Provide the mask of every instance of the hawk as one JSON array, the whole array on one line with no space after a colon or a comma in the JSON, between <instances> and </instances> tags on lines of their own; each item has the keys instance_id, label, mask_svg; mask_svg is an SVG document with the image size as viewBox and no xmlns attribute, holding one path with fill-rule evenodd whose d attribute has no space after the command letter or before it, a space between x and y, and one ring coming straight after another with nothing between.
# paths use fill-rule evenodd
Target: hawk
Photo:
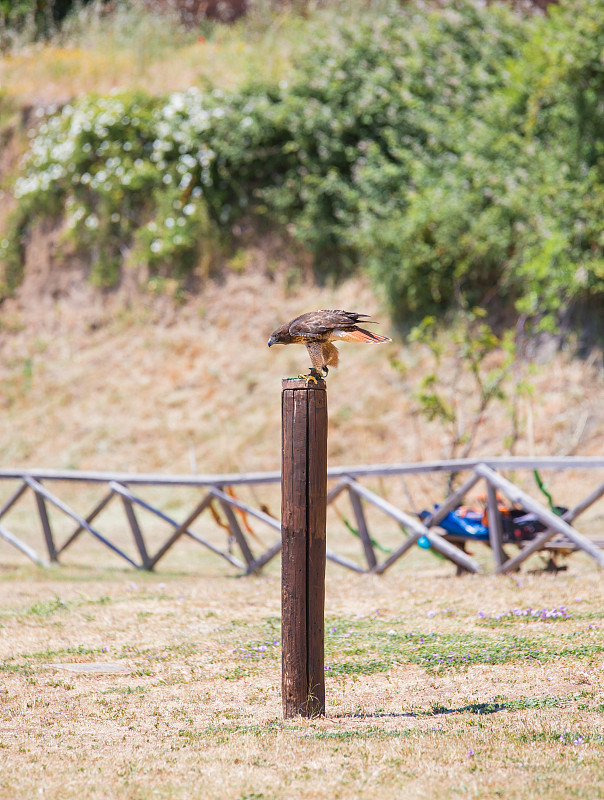
<instances>
[{"instance_id":1,"label":"hawk","mask_svg":"<svg viewBox=\"0 0 604 800\"><path fill-rule=\"evenodd\" d=\"M312 365L309 375L299 376L314 381L327 375L329 366L338 367L339 353L333 342L340 341L375 343L391 342L390 338L378 335L357 325L359 319L365 324L377 324L366 318L370 315L341 310L319 310L303 314L283 325L272 333L268 341L268 346L279 344L304 343L309 353Z\"/></svg>"}]
</instances>

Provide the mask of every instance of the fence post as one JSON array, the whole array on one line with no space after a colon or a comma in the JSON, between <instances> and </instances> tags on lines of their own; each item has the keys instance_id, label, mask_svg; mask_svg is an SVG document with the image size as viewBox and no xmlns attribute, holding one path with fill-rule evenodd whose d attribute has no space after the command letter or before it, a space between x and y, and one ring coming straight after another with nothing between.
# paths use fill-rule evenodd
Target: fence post
<instances>
[{"instance_id":1,"label":"fence post","mask_svg":"<svg viewBox=\"0 0 604 800\"><path fill-rule=\"evenodd\" d=\"M496 490L494 486L487 479L487 515L490 544L494 559L496 575L502 573L502 565L508 559L502 545L503 537L501 516L499 512Z\"/></svg>"},{"instance_id":2,"label":"fence post","mask_svg":"<svg viewBox=\"0 0 604 800\"><path fill-rule=\"evenodd\" d=\"M326 538L327 454L327 395L325 382L307 383L305 379L284 379L282 383L282 513L281 520L282 542L282 698L284 719L300 714L306 716L323 715L325 710L324 649L324 617Z\"/></svg>"}]
</instances>

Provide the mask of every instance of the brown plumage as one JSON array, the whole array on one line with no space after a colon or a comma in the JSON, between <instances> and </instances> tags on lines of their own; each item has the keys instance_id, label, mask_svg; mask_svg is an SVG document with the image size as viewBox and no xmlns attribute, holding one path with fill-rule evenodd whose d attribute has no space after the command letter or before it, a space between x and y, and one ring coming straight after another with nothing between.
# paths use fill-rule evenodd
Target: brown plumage
<instances>
[{"instance_id":1,"label":"brown plumage","mask_svg":"<svg viewBox=\"0 0 604 800\"><path fill-rule=\"evenodd\" d=\"M382 343L392 341L387 337L381 336L358 326L357 322L369 315L341 310L320 310L302 314L274 331L268 341L268 346L279 344L304 343L310 356L312 367L309 377L314 379L327 375L329 366L337 367L339 358L338 351L333 342L338 340L355 342ZM364 319L362 324L376 324L368 319Z\"/></svg>"}]
</instances>

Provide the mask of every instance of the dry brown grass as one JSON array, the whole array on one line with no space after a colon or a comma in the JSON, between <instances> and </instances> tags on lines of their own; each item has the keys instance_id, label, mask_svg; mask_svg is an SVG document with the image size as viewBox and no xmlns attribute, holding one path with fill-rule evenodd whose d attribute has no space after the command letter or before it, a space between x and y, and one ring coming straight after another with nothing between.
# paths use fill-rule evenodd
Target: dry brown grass
<instances>
[{"instance_id":1,"label":"dry brown grass","mask_svg":"<svg viewBox=\"0 0 604 800\"><path fill-rule=\"evenodd\" d=\"M451 565L417 550L381 578L355 576L329 565L327 580L327 718L282 722L280 695L278 562L258 578L236 579L232 570L190 543L179 544L154 575L121 568L109 553L84 538L65 558L65 567L40 572L4 544L0 591L0 798L99 798L349 798L431 797L592 798L604 794L601 764L603 735L602 576L582 554L571 557L568 573L456 579ZM1 331L3 406L0 448L2 466L190 471L193 457L199 472L278 468L280 377L306 366L303 349L267 350L265 340L274 326L304 309L337 305L375 313L387 333L388 323L365 282L355 280L333 289L301 279L295 290L285 277L287 264L268 272L259 252L243 274L230 274L178 309L167 300L133 293L101 298L76 280L59 301L50 302L53 273L32 275L15 302L5 306ZM380 348L342 347L342 367L329 378L331 464L439 458L443 451L442 430L415 416L409 390L423 369L421 354L396 343ZM588 413L578 451L596 454L600 446L598 392L593 366L559 356L534 374L532 441L538 454L554 452L575 439L580 414ZM389 633L446 636L457 654L472 651L472 637L481 636L486 651L516 637L528 639L545 654L530 660L517 654L491 665L483 661L433 675L414 659L412 643L392 652ZM571 618L553 624L517 622L486 629L476 613L496 614L515 608L562 606L570 608ZM476 450L491 455L499 451L507 413L502 406L484 421ZM569 504L592 476L550 476L557 501ZM330 515L329 545L349 556L358 555L358 542ZM59 666L76 662L110 663L128 670L121 674L77 674ZM408 485L417 504L439 499L442 488L420 477ZM15 531L39 548L41 534L26 515L17 518ZM391 546L401 534L380 526L379 515L369 514L378 541ZM401 502L403 486L384 482L374 488ZM180 519L185 498L158 499ZM93 496L72 498L80 511L93 505ZM124 537L124 522L115 515L115 537ZM596 509L588 525L598 534L601 524ZM272 511L279 507L275 490L267 490ZM517 451L528 453L531 446L525 433ZM275 536L261 532L265 545Z\"/></svg>"},{"instance_id":2,"label":"dry brown grass","mask_svg":"<svg viewBox=\"0 0 604 800\"><path fill-rule=\"evenodd\" d=\"M208 85L228 90L261 76L276 83L286 77L291 67L293 56L305 46L305 37L312 34L313 26L328 25L329 10L318 10L309 22L288 11L254 14L238 24L209 27L206 35L185 31L167 17L119 5L112 14L95 19L94 13L86 24L74 24L72 32L49 44L37 44L24 46L0 58L0 85L5 95L23 105L46 106L65 102L86 92L106 93L115 89L141 89L155 94L185 89L193 85ZM301 25L307 30L305 36L300 36Z\"/></svg>"},{"instance_id":3,"label":"dry brown grass","mask_svg":"<svg viewBox=\"0 0 604 800\"><path fill-rule=\"evenodd\" d=\"M54 569L44 576L30 567L4 567L0 591L0 686L0 798L190 798L349 798L430 797L595 798L604 792L601 762L604 737L604 672L594 648L602 644L602 584L600 575L578 556L572 573L514 578L452 578L449 569L409 560L382 578L352 576L330 566L327 578L327 664L373 663L394 631L457 637L463 650L465 637L481 635L494 642L513 633L552 648L583 644L586 654L553 656L537 663L519 659L430 674L401 655L402 662L364 674L327 674L327 718L282 722L280 700L280 649L278 644L279 582L277 565L257 579L218 578L209 564L197 563L198 574L147 575L79 568ZM564 604L570 609L570 619L554 623L512 623L512 627L482 628L476 615L527 606L552 608ZM59 665L90 662L118 664L127 674L77 674ZM353 626L348 645L332 631Z\"/></svg>"},{"instance_id":4,"label":"dry brown grass","mask_svg":"<svg viewBox=\"0 0 604 800\"><path fill-rule=\"evenodd\" d=\"M11 468L83 469L143 472L208 473L278 470L280 462L280 379L307 367L304 347L266 348L269 333L285 320L311 308L342 307L370 313L381 322L381 331L395 335L365 280L355 279L336 286L317 286L301 266L294 270L292 254L275 241L263 241L248 249L244 271L226 270L221 281L207 281L201 292L179 307L169 297L140 293L133 272L116 293L101 295L85 283L82 264L57 266L48 256L31 260L16 298L4 304L0 332L0 467ZM423 420L414 397L428 366L425 350L405 345L396 341L380 347L341 345L341 367L329 375L330 430L328 443L330 464L390 463L435 460L449 456L449 437L441 425ZM532 369L533 395L520 400L520 435L515 451L516 455L602 454L602 426L598 364L561 355ZM416 512L443 499L445 476L374 481L371 487L395 503ZM472 455L506 455L505 439L511 428L508 403L496 403L482 421ZM602 479L602 474L577 471L542 475L558 504L571 507ZM38 550L42 541L32 500L19 504L6 521L9 529ZM197 501L197 496L162 491L143 495L180 520ZM84 517L100 498L101 492L62 486L58 494ZM99 518L100 530L123 543L127 528L118 502ZM340 552L357 554L357 545L336 514L351 515L344 499L330 512L332 528L343 533ZM385 547L398 546L401 536L394 526L386 531L380 513L368 511L371 528ZM577 523L580 531L603 539L601 505L596 505ZM280 503L276 488L240 495L254 505L263 500L277 517ZM153 546L167 536L166 528L144 524ZM511 476L535 494L536 488L530 472ZM59 541L70 533L66 519L54 514ZM202 519L202 534L211 538L218 533L210 520ZM68 556L68 563L85 563L77 545ZM471 411L474 399L469 392L456 400ZM274 531L261 531L263 547L272 544ZM0 485L0 505L15 487ZM103 565L116 563L108 551L100 551ZM456 367L443 363L444 377Z\"/></svg>"},{"instance_id":5,"label":"dry brown grass","mask_svg":"<svg viewBox=\"0 0 604 800\"><path fill-rule=\"evenodd\" d=\"M0 83L6 87L7 96L29 104L46 106L55 103L63 103L85 92L107 93L115 89L142 89L155 93L175 91L203 82L226 89L233 89L259 72L258 53L261 48L252 48L243 40L232 35L209 42L203 39L184 45L175 52L163 53L154 56L133 48L129 50L114 47L32 46L17 54L0 59ZM285 48L271 56L269 74L282 75L290 68L289 51ZM275 46L269 37L263 45L268 49ZM229 69L224 69L225 64L231 64Z\"/></svg>"},{"instance_id":6,"label":"dry brown grass","mask_svg":"<svg viewBox=\"0 0 604 800\"><path fill-rule=\"evenodd\" d=\"M184 472L250 471L279 468L279 402L281 376L296 375L308 365L303 347L266 348L267 337L276 326L307 309L340 306L374 314L383 333L394 333L365 280L356 279L337 286L318 286L298 271L293 289L288 254L276 254L274 264L262 247L248 252L248 267L242 272L227 271L223 281L210 282L183 306L174 306L169 298L145 295L130 287L115 295L101 296L83 282L81 274L54 267L29 269L16 301L4 304L0 334L0 400L3 410L0 432L0 462L3 466ZM396 341L381 347L341 345L341 367L329 376L330 431L329 456L331 464L397 462L448 458L450 438L441 425L424 421L413 396L429 363L423 350L406 346ZM520 435L515 448L516 455L602 454L604 429L600 399L601 362L581 361L560 353L544 364L531 366L527 374L534 393L519 400ZM495 403L483 419L472 454L492 456L506 454L505 439L512 429L508 403ZM571 505L587 476L562 474L546 476L558 504ZM458 405L470 414L474 399L470 393L457 396ZM421 503L440 498L430 488ZM443 364L444 377L455 366Z\"/></svg>"}]
</instances>

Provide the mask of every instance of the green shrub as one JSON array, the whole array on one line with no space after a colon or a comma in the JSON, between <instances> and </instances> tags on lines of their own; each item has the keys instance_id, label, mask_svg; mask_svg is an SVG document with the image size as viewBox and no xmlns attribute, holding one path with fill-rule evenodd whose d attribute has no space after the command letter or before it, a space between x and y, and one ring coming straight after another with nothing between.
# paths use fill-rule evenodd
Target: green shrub
<instances>
[{"instance_id":1,"label":"green shrub","mask_svg":"<svg viewBox=\"0 0 604 800\"><path fill-rule=\"evenodd\" d=\"M6 256L13 274L19 272L15 264L21 260L21 252L15 245L23 239L28 228L41 217L65 215L68 229L81 249L90 250L93 280L102 286L116 281L124 247L129 246L145 215L157 186L157 172L150 158L154 150L156 110L161 102L141 94L104 97L89 96L74 104L69 104L41 124L31 144L24 173L17 181L14 192L19 204L13 223L12 249Z\"/></svg>"},{"instance_id":2,"label":"green shrub","mask_svg":"<svg viewBox=\"0 0 604 800\"><path fill-rule=\"evenodd\" d=\"M276 86L254 85L229 94L192 89L159 99L131 93L83 98L42 123L16 188L19 207L5 251L6 275L18 276L19 246L29 226L43 214L65 214L74 240L91 254L94 279L103 284L114 281L130 248L155 271L182 276L208 259L217 242L228 238L232 221L245 212L287 224L325 272L360 266L369 272L398 317L412 320L461 308L508 309L552 323L579 302L601 303L604 290L604 236L601 223L604 206L604 70L604 0L565 0L544 18L521 19L507 7L459 0L427 12L424 5L380 5L354 18L345 15L314 44L289 80Z\"/></svg>"},{"instance_id":3,"label":"green shrub","mask_svg":"<svg viewBox=\"0 0 604 800\"><path fill-rule=\"evenodd\" d=\"M457 145L431 160L422 158L415 171L411 187L404 186L398 194L398 206L386 217L369 207L363 215L358 246L399 314L442 313L455 305L515 308L550 325L568 313L572 305L596 298L601 304L604 272L603 181L604 114L601 54L604 50L604 2L570 2L551 8L549 18L532 20L524 26L526 41L515 58L500 62L500 86L470 113L451 114L446 128L459 134Z\"/></svg>"},{"instance_id":4,"label":"green shrub","mask_svg":"<svg viewBox=\"0 0 604 800\"><path fill-rule=\"evenodd\" d=\"M203 258L203 248L228 231L228 223L248 208L256 184L274 169L278 172L278 148L272 146L268 109L272 101L268 95L238 94L227 96L218 91L204 93L194 88L159 99L138 92L86 97L65 107L42 123L34 137L22 173L14 188L19 207L12 224L12 235L4 241L5 259L13 275L18 274L18 264L22 259L21 244L29 227L41 217L65 215L69 234L79 248L89 254L93 278L100 286L115 283L125 253L133 247L138 258L149 264L153 272L165 269L182 278Z\"/></svg>"},{"instance_id":5,"label":"green shrub","mask_svg":"<svg viewBox=\"0 0 604 800\"><path fill-rule=\"evenodd\" d=\"M265 191L273 206L294 214L297 235L318 254L348 254L365 259L370 253L373 234L367 227L406 212L417 182L426 172L435 178L442 172L442 165L454 162L467 149L467 126L478 104L501 83L501 65L518 50L522 35L520 21L504 8L483 9L469 2L455 2L440 10L391 6L382 13L360 20L348 20L308 57L283 99L292 140L289 146L297 155L297 160L278 185Z\"/></svg>"},{"instance_id":6,"label":"green shrub","mask_svg":"<svg viewBox=\"0 0 604 800\"><path fill-rule=\"evenodd\" d=\"M38 214L65 211L78 244L92 253L95 277L103 283L114 279L124 248L133 244L154 269L170 264L180 275L195 264L203 243L198 226L224 228L242 209L292 223L296 236L332 270L347 257L354 262L358 249L357 223L366 207L375 207L387 215L398 204L397 193L420 160L442 146L433 135L435 100L447 78L446 101L455 107L469 103L464 82L472 99L491 85L488 69L478 73L476 65L487 53L493 68L500 54L510 51L510 35L496 37L487 20L515 19L509 15L480 11L466 2L459 9L427 16L391 5L353 21L345 21L309 54L289 85L251 87L227 96L195 90L174 94L165 100L126 95L87 98L69 105L39 128L24 175L15 188L21 205L16 226L18 240ZM426 73L426 63L448 49L453 30L465 43L460 54L452 48L442 67ZM444 101L439 116L447 116Z\"/></svg>"}]
</instances>

